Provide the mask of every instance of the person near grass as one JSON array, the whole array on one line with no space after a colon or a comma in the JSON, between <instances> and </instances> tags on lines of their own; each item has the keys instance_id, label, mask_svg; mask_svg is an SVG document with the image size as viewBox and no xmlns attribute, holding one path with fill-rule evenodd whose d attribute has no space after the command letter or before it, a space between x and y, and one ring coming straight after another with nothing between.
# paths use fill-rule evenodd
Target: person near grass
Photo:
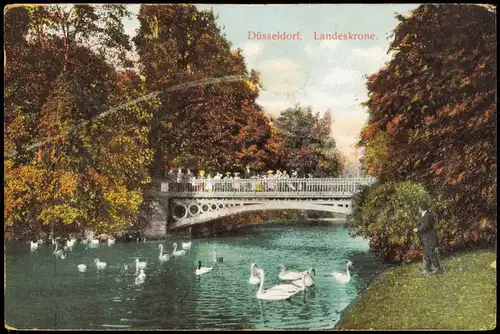
<instances>
[{"instance_id":1,"label":"person near grass","mask_svg":"<svg viewBox=\"0 0 500 334\"><path fill-rule=\"evenodd\" d=\"M426 203L422 203L419 209L421 215L419 227L414 229L413 232L419 234L424 250L422 274L434 274L442 271L442 268L439 262L437 252L438 254L438 237L435 228L437 220L435 214L429 211L429 205Z\"/></svg>"}]
</instances>

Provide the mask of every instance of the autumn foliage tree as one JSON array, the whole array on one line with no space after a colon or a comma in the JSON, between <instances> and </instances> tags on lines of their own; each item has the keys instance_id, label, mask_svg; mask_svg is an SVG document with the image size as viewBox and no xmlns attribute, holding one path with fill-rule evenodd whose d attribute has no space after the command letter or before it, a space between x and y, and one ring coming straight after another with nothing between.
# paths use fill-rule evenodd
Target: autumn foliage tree
<instances>
[{"instance_id":1,"label":"autumn foliage tree","mask_svg":"<svg viewBox=\"0 0 500 334\"><path fill-rule=\"evenodd\" d=\"M442 196L452 200L441 217L441 226L447 226L443 232L443 247L448 248L492 242L496 228L496 69L496 25L494 12L483 7L472 5L421 5L408 17L396 15L400 22L394 31L394 38L389 50L394 52L393 59L382 69L368 79L369 99L366 103L369 113L369 119L362 131L359 145L365 148L366 155L363 161L366 169L382 183L411 180L425 184L435 198Z\"/></svg>"},{"instance_id":2,"label":"autumn foliage tree","mask_svg":"<svg viewBox=\"0 0 500 334\"><path fill-rule=\"evenodd\" d=\"M124 6L108 5L97 8L86 5L64 6L55 5L8 8L6 15L6 24L8 32L6 84L5 165L6 209L3 214L7 225L12 228L16 236L33 238L43 232L49 233L53 229L59 237L89 229L97 233L113 232L128 226L135 216L142 201L142 191L149 180L148 171L152 154L147 148L151 101L119 107L119 112L109 113L112 108L137 98L137 94L144 94L145 88L137 74L117 71L117 65L125 66L125 55L132 47L120 21L128 14Z\"/></svg>"},{"instance_id":3,"label":"autumn foliage tree","mask_svg":"<svg viewBox=\"0 0 500 334\"><path fill-rule=\"evenodd\" d=\"M263 165L259 161L265 153L259 142L265 144L269 129L262 111L255 103L260 87L258 73L247 70L241 50L231 50L231 46L215 23L216 18L212 11L198 11L194 5L142 5L138 16L141 26L135 40L140 59L140 68L150 90L161 92L161 106L154 112L150 144L155 153L152 176L162 176L165 165L213 170L244 168L244 164ZM220 81L221 77L242 76L240 80L229 82ZM186 85L190 82L211 79L203 84Z\"/></svg>"}]
</instances>

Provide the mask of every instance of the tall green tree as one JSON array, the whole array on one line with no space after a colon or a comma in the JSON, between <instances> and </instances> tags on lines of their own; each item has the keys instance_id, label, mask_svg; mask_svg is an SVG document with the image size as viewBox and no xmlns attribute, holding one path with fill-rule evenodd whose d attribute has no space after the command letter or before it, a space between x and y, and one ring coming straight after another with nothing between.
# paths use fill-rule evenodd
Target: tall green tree
<instances>
[{"instance_id":1,"label":"tall green tree","mask_svg":"<svg viewBox=\"0 0 500 334\"><path fill-rule=\"evenodd\" d=\"M297 170L300 174L311 173L320 176L338 177L342 171L343 165L341 156L334 139L331 134L331 115L329 111L321 118L318 113L314 114L311 107L302 107L297 105L293 108L289 108L282 112L275 122L276 132L273 145L279 157L275 168L291 168Z\"/></svg>"}]
</instances>

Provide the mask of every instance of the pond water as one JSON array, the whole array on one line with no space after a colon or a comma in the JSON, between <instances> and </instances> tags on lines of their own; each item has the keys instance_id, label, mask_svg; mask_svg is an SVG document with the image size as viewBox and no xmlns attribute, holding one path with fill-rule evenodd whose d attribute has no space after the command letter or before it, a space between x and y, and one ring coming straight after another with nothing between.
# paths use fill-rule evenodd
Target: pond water
<instances>
[{"instance_id":1,"label":"pond water","mask_svg":"<svg viewBox=\"0 0 500 334\"><path fill-rule=\"evenodd\" d=\"M239 235L214 238L192 239L192 248L185 256L162 263L158 260L160 243L170 253L174 242L188 241L172 237L160 241L119 243L109 246L103 243L91 248L77 243L64 259L54 259L51 245L43 245L31 253L29 243L6 243L5 324L20 329L254 329L333 329L342 311L382 268L380 260L368 250L368 240L349 237L346 226L336 223L316 225L305 223L275 223L249 227L242 230ZM277 267L283 263L288 270L299 271L315 268L315 285L285 301L262 301L255 297L259 285L249 285L250 265L254 262L265 271L264 288L285 282L279 280ZM344 271L347 260L354 262L351 281L347 284L338 283L331 278L332 271ZM199 259L204 266L212 266L212 251L215 247L222 260L211 273L196 277L195 272ZM144 284L137 285L134 260L147 261ZM94 263L95 257L107 262L107 268L98 270ZM78 272L78 264L87 264L87 272Z\"/></svg>"}]
</instances>

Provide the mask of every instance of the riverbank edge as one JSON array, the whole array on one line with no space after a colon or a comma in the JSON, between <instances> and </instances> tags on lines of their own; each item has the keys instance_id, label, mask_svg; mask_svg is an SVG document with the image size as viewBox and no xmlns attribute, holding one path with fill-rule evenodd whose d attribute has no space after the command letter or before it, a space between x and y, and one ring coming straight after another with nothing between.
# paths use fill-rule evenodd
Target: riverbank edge
<instances>
[{"instance_id":1,"label":"riverbank edge","mask_svg":"<svg viewBox=\"0 0 500 334\"><path fill-rule=\"evenodd\" d=\"M376 283L384 280L387 275L390 271L394 269L392 265L391 267L387 268L375 276L359 294L356 298L352 301L340 312L340 316L334 327L334 330L350 330L348 329L338 329L339 324L340 326L350 312L360 303L362 299L368 292L371 287Z\"/></svg>"},{"instance_id":2,"label":"riverbank edge","mask_svg":"<svg viewBox=\"0 0 500 334\"><path fill-rule=\"evenodd\" d=\"M359 305L367 296L370 291L370 288L379 284L386 285L391 283L386 281L388 274L403 267L412 267L419 263L411 262L413 263L406 263L399 265L394 265L385 269L385 270L377 275L367 286L363 291L358 294L357 298L350 303L344 310L340 312L340 317L334 327L334 330L341 331L355 331L360 330L353 328L338 328L344 326L351 312L356 310ZM491 259L480 263L482 270L484 266L491 270L492 269L496 270L490 261L496 261L496 244L494 248L479 248L471 250L457 252L442 259L442 264L446 271L448 266L450 270L453 262L460 261L462 257L479 258L486 255L495 257ZM365 328L362 330L374 330L371 328ZM399 329L402 330L414 330L409 328L407 329ZM378 328L373 328L376 330L383 330ZM452 330L463 330L461 329L449 329ZM494 329L495 324L493 327L487 329ZM446 261L450 262L445 265ZM432 329L423 329L426 330L434 330Z\"/></svg>"}]
</instances>

